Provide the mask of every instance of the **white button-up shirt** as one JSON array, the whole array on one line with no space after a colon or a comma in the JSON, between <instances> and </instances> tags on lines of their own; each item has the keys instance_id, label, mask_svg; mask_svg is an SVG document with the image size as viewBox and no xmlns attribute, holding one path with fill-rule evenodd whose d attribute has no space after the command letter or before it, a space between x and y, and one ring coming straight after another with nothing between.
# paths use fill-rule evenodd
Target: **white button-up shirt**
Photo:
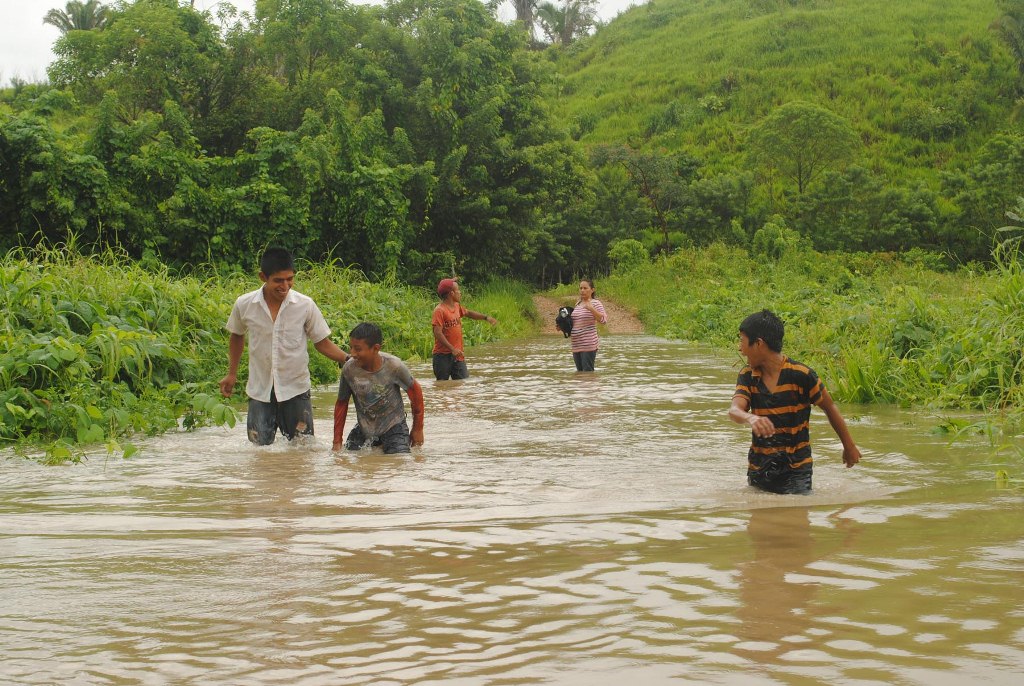
<instances>
[{"instance_id":1,"label":"white button-up shirt","mask_svg":"<svg viewBox=\"0 0 1024 686\"><path fill-rule=\"evenodd\" d=\"M248 335L249 360L246 390L248 396L257 401L270 402L272 389L277 400L283 402L311 389L307 339L317 343L328 337L331 331L318 307L312 299L291 289L282 303L275 321L272 317L261 288L238 297L226 324L227 331L237 335Z\"/></svg>"}]
</instances>

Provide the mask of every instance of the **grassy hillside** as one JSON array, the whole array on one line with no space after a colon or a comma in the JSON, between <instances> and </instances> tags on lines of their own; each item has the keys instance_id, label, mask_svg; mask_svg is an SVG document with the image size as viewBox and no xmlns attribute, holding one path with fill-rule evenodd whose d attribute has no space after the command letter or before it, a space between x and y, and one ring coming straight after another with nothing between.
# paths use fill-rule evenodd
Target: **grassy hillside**
<instances>
[{"instance_id":1,"label":"grassy hillside","mask_svg":"<svg viewBox=\"0 0 1024 686\"><path fill-rule=\"evenodd\" d=\"M935 180L938 171L956 163L997 131L1011 129L1020 80L1012 57L989 26L1000 14L995 0L902 0L654 0L623 14L585 42L572 47L558 58L561 86L550 102L559 119L571 122L575 136L585 143L629 142L636 146L688 149L712 165L733 166L740 160L747 129L775 107L796 98L822 105L851 121L866 146L862 165L892 178Z\"/></svg>"}]
</instances>

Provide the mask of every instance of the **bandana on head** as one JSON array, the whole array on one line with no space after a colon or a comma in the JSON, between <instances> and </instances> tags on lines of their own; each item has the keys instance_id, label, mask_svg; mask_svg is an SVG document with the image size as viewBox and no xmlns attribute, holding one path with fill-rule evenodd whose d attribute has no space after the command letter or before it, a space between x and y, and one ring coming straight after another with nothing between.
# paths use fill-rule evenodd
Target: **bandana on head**
<instances>
[{"instance_id":1,"label":"bandana on head","mask_svg":"<svg viewBox=\"0 0 1024 686\"><path fill-rule=\"evenodd\" d=\"M447 296L448 293L455 289L456 281L450 278L446 278L439 281L437 288L438 295L443 298Z\"/></svg>"}]
</instances>

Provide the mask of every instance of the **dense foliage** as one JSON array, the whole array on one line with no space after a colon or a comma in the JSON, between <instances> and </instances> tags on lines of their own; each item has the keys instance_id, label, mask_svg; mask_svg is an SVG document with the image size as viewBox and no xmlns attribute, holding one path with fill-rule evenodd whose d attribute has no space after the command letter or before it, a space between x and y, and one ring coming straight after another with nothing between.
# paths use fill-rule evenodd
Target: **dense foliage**
<instances>
[{"instance_id":1,"label":"dense foliage","mask_svg":"<svg viewBox=\"0 0 1024 686\"><path fill-rule=\"evenodd\" d=\"M703 2L655 0L625 12L595 35L558 54L559 85L551 108L587 149L616 146L633 155L689 156L695 163L677 179L683 187L666 218L674 247L720 241L744 246L767 221L796 230L820 250L902 250L915 246L948 253L954 261L987 260L992 239L1024 182L1024 138L1019 117L1024 63L1024 3L1019 0L967 0L937 4L928 0L842 2L835 0L710 0ZM662 235L629 234L658 250ZM641 181L631 184L642 194Z\"/></svg>"},{"instance_id":2,"label":"dense foliage","mask_svg":"<svg viewBox=\"0 0 1024 686\"><path fill-rule=\"evenodd\" d=\"M919 248L944 253L951 264L987 259L992 236L1024 183L1024 137L1018 116L1024 69L1024 0L965 0L936 9L928 0L844 2L833 0L660 0L630 10L592 35L538 50L521 23L501 24L480 0L392 0L385 6L353 6L342 0L258 0L252 17L221 3L217 16L196 11L182 0L121 0L103 10L102 21L89 31L71 27L57 42L50 86L21 84L0 94L0 249L63 240L71 230L82 245L114 245L133 257L179 266L209 263L237 269L267 243L283 244L315 262L339 260L373 276L425 284L453 271L470 277L511 276L541 285L608 268L607 248L618 240L639 240L651 254L720 242L749 248L759 236L792 231L820 250L895 251ZM513 4L533 22L541 5L524 1Z\"/></svg>"},{"instance_id":3,"label":"dense foliage","mask_svg":"<svg viewBox=\"0 0 1024 686\"><path fill-rule=\"evenodd\" d=\"M212 278L173 275L165 268L151 271L120 255L84 256L69 248L13 252L0 259L0 444L43 445L50 460L80 459L85 445L105 442L110 452L134 453L131 435L160 433L180 426L188 429L208 423L234 424L235 412L220 399L217 383L227 369L227 337L224 326L235 297L260 286L254 275L233 274ZM366 281L360 274L333 264L300 266L296 288L317 300L339 344L348 347L347 334L359 321L374 321L383 328L386 349L406 359L428 356L433 341L429 321L437 297L423 289ZM525 286L497 281L482 289L466 288L468 303L498 316L499 326L466 326L467 345L525 332L531 327L529 294ZM314 351L311 355L314 384L333 384L338 378L337 365ZM247 365L243 359L236 400L243 398Z\"/></svg>"},{"instance_id":4,"label":"dense foliage","mask_svg":"<svg viewBox=\"0 0 1024 686\"><path fill-rule=\"evenodd\" d=\"M233 418L209 392L224 352L219 333L229 302L253 280L239 277L267 244L285 245L314 265L306 291L321 301L342 303L330 323L343 332L353 318L379 319L401 352L424 355L431 298L400 283L429 284L454 272L475 284L506 277L543 285L618 268L611 293L645 308L659 333L690 338L729 337L752 292L787 315L811 360L834 376L837 393L849 399L998 409L1020 407L1019 259L1011 249L990 249L1024 185L1024 129L1019 116L1024 88L1024 0L962 0L937 6L928 0L658 0L630 10L589 37L571 31L543 51L518 24L504 25L479 0L391 0L384 6L352 6L344 0L258 0L252 17L221 3L216 17L182 0L119 0L110 6L74 2L51 18L63 26L48 84L18 84L0 93L0 253L12 250L4 263L6 345L0 380L0 440L57 439L69 445L192 422ZM502 322L523 322L524 288L505 281L491 293ZM555 9L593 8L585 1L545 7L547 26L567 30ZM101 260L42 249L69 240ZM177 270L223 276L215 282L169 276ZM515 0L530 27L539 3ZM94 285L95 273L133 286ZM321 360L318 379L336 373Z\"/></svg>"},{"instance_id":5,"label":"dense foliage","mask_svg":"<svg viewBox=\"0 0 1024 686\"><path fill-rule=\"evenodd\" d=\"M258 0L254 17L229 20L223 32L211 17L172 0L118 2L101 30L70 30L55 44L58 58L49 71L54 87L31 86L8 93L9 107L0 110L0 224L5 227L0 249L38 240L59 241L72 229L82 244L115 244L132 255L181 266L209 262L237 268L271 241L315 260L336 258L372 274L427 282L454 271L467 276L523 274L538 271L558 259L573 217L587 193L584 157L547 115L540 93L551 72L528 50L524 33L499 23L475 0L403 0L384 7L353 7L341 0Z\"/></svg>"}]
</instances>

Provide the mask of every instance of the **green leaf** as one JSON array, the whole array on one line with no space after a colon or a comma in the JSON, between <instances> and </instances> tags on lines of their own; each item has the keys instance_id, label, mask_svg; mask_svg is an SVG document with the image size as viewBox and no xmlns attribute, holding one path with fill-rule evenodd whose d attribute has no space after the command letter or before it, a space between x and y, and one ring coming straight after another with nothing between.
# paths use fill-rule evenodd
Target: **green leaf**
<instances>
[{"instance_id":1,"label":"green leaf","mask_svg":"<svg viewBox=\"0 0 1024 686\"><path fill-rule=\"evenodd\" d=\"M78 359L79 354L76 350L69 348L62 348L57 351L58 356L65 361L72 361Z\"/></svg>"},{"instance_id":2,"label":"green leaf","mask_svg":"<svg viewBox=\"0 0 1024 686\"><path fill-rule=\"evenodd\" d=\"M97 424L91 424L87 427L79 427L76 432L78 443L83 444L103 442L104 436L104 432L103 427Z\"/></svg>"},{"instance_id":3,"label":"green leaf","mask_svg":"<svg viewBox=\"0 0 1024 686\"><path fill-rule=\"evenodd\" d=\"M72 452L64 445L54 445L49 448L47 452L49 458L53 461L63 462L72 459Z\"/></svg>"}]
</instances>

